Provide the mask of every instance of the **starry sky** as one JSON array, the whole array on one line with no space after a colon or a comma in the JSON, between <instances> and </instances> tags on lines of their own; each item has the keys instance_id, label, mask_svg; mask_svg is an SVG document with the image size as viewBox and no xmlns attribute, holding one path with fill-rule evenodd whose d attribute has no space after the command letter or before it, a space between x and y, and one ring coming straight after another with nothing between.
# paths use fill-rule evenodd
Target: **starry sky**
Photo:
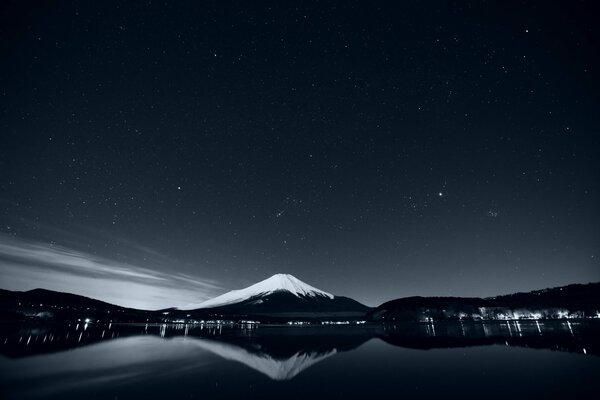
<instances>
[{"instance_id":1,"label":"starry sky","mask_svg":"<svg viewBox=\"0 0 600 400\"><path fill-rule=\"evenodd\" d=\"M318 288L375 306L392 298L415 295L485 296L600 280L600 171L598 153L600 146L600 38L592 1L536 2L479 1L331 2L158 1L46 2L7 0L0 7L0 288L22 290L40 287L77 293L128 306L155 308L192 303L262 280L275 273L289 273Z\"/></svg>"}]
</instances>

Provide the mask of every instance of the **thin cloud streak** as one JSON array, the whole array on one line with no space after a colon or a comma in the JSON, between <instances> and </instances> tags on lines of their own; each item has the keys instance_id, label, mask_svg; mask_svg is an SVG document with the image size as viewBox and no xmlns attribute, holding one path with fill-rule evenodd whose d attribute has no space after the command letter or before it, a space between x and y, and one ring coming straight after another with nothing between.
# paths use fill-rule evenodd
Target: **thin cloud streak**
<instances>
[{"instance_id":1,"label":"thin cloud streak","mask_svg":"<svg viewBox=\"0 0 600 400\"><path fill-rule=\"evenodd\" d=\"M0 235L0 273L2 277L1 287L11 290L28 290L39 287L54 290L79 294L123 306L147 309L160 309L189 303L193 299L204 300L219 292L221 288L215 281L180 273L165 273L152 269L83 252L60 246ZM166 257L156 253L156 257L166 261ZM152 249L146 249L146 254L150 253Z\"/></svg>"}]
</instances>

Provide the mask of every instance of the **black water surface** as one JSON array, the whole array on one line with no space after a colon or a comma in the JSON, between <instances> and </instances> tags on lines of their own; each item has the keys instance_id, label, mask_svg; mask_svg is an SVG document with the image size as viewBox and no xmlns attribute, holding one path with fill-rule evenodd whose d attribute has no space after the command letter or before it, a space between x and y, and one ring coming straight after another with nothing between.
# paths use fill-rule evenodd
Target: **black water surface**
<instances>
[{"instance_id":1,"label":"black water surface","mask_svg":"<svg viewBox=\"0 0 600 400\"><path fill-rule=\"evenodd\" d=\"M285 326L199 324L149 325L85 324L34 326L0 325L0 388L3 399L50 398L122 399L134 398L307 398L369 398L379 396L434 398L450 396L460 398L590 398L597 390L597 378L600 372L600 321L580 320L550 321L525 321L410 323L391 325Z\"/></svg>"}]
</instances>

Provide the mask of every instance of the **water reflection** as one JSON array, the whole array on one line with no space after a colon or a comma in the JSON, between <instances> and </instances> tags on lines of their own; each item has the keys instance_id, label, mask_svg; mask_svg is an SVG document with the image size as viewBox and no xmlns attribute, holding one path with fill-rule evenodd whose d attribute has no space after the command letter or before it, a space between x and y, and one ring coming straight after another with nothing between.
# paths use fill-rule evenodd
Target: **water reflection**
<instances>
[{"instance_id":1,"label":"water reflection","mask_svg":"<svg viewBox=\"0 0 600 400\"><path fill-rule=\"evenodd\" d=\"M20 395L34 394L41 397L74 389L106 384L141 382L148 376L175 375L186 370L196 370L208 364L203 356L204 351L194 349L179 340L174 340L167 346L161 346L161 340L155 336L133 336L80 347L74 350L21 358L15 361L11 370L0 368L3 377L8 378L1 386L8 390L18 387ZM3 364L5 368L12 364Z\"/></svg>"},{"instance_id":2,"label":"water reflection","mask_svg":"<svg viewBox=\"0 0 600 400\"><path fill-rule=\"evenodd\" d=\"M593 321L536 321L473 322L407 323L342 327L332 326L308 326L300 327L221 324L86 324L35 326L4 326L2 331L0 353L11 358L17 358L38 354L55 352L120 338L143 335L158 336L162 338L181 337L202 339L200 346L214 353L227 353L230 359L244 358L231 355L231 346L239 347L250 354L272 356L277 360L286 360L306 355L311 359L340 350L345 351L353 349L370 339L377 338L396 346L425 349L501 344L511 346L529 347L580 353L600 355L599 343L600 323Z\"/></svg>"},{"instance_id":3,"label":"water reflection","mask_svg":"<svg viewBox=\"0 0 600 400\"><path fill-rule=\"evenodd\" d=\"M146 385L149 377L156 379L187 374L205 374L205 367L210 365L212 373L225 361L229 372L233 365L248 367L275 381L292 381L308 369L319 364L328 364L328 373L332 376L350 366L345 364L331 369L335 363L323 360L346 359L339 355L376 344L377 348L391 345L397 349L427 350L483 347L497 349L503 347L555 350L589 356L599 356L600 323L585 321L545 321L466 322L351 326L305 326L301 327L207 324L141 324L137 325L97 324L62 326L4 326L1 335L0 386L16 397L44 397L99 385ZM394 369L379 372L394 381Z\"/></svg>"},{"instance_id":4,"label":"water reflection","mask_svg":"<svg viewBox=\"0 0 600 400\"><path fill-rule=\"evenodd\" d=\"M530 321L474 322L439 323L435 324L401 324L384 326L383 332L376 335L387 343L397 346L420 349L426 349L496 345L554 350L593 355L600 355L599 341L600 323L583 320L577 321L553 321L534 320Z\"/></svg>"},{"instance_id":5,"label":"water reflection","mask_svg":"<svg viewBox=\"0 0 600 400\"><path fill-rule=\"evenodd\" d=\"M292 355L285 358L277 358L267 353L260 352L258 349L254 351L228 343L215 340L205 339L199 339L192 342L197 346L221 357L227 360L236 361L264 374L274 380L289 380L307 368L322 360L333 355L338 351L334 348L322 353L315 351L306 352L300 351L296 352Z\"/></svg>"}]
</instances>

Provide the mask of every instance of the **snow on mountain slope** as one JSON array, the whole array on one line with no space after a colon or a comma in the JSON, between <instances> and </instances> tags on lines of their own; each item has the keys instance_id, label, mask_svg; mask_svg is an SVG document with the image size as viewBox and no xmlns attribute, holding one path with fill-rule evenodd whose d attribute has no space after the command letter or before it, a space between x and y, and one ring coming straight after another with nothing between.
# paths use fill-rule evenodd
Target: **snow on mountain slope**
<instances>
[{"instance_id":1,"label":"snow on mountain slope","mask_svg":"<svg viewBox=\"0 0 600 400\"><path fill-rule=\"evenodd\" d=\"M191 304L180 309L187 310L202 308L209 308L238 303L257 296L262 296L279 291L286 291L291 293L298 297L303 296L308 296L312 297L319 296L327 297L333 299L333 295L318 289L303 282L289 274L277 274L246 288L238 290L234 290L201 303L197 304Z\"/></svg>"}]
</instances>

